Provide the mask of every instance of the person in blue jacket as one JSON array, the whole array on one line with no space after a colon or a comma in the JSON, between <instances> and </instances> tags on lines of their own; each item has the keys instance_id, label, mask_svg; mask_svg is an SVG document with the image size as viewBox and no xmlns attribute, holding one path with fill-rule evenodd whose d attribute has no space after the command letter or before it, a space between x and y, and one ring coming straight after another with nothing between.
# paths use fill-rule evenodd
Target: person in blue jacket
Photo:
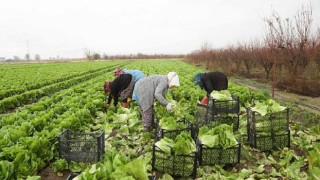
<instances>
[{"instance_id":1,"label":"person in blue jacket","mask_svg":"<svg viewBox=\"0 0 320 180\"><path fill-rule=\"evenodd\" d=\"M132 70L124 69L120 68L116 68L114 72L114 76L118 76L122 74L131 74L133 79L134 85L141 79L145 77L144 73L141 71L136 69ZM137 91L133 91L132 96L132 100L137 100L138 98L136 92Z\"/></svg>"}]
</instances>

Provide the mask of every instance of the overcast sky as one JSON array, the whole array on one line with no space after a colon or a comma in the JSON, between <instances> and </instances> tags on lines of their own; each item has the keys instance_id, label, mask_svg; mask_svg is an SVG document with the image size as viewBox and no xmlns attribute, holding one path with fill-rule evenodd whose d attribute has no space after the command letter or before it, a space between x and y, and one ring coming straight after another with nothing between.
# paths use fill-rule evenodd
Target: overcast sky
<instances>
[{"instance_id":1,"label":"overcast sky","mask_svg":"<svg viewBox=\"0 0 320 180\"><path fill-rule=\"evenodd\" d=\"M320 0L192 0L1 0L0 5L0 57L11 58L16 55L22 59L29 50L32 60L35 54L39 54L42 59L52 57L83 57L85 48L99 53L113 54L135 54L139 52L147 54L161 53L168 54L185 54L200 48L203 43L208 43L215 49L239 42L247 42L257 37L262 37L265 25L263 18L268 17L275 11L282 17L292 17L304 5L313 4L313 11L314 27L318 27L320 23Z\"/></svg>"}]
</instances>

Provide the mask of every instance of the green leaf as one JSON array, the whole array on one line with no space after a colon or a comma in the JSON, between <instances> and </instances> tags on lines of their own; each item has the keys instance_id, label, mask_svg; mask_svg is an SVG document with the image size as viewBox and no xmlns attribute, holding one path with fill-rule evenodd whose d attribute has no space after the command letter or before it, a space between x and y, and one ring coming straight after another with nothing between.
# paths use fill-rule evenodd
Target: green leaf
<instances>
[{"instance_id":1,"label":"green leaf","mask_svg":"<svg viewBox=\"0 0 320 180\"><path fill-rule=\"evenodd\" d=\"M174 141L166 137L163 138L159 141L155 143L155 147L156 146L164 152L170 155L171 153L171 149L174 145Z\"/></svg>"},{"instance_id":2,"label":"green leaf","mask_svg":"<svg viewBox=\"0 0 320 180\"><path fill-rule=\"evenodd\" d=\"M309 168L308 173L309 177L314 180L319 180L320 178L320 168L318 167L312 167L314 168Z\"/></svg>"}]
</instances>

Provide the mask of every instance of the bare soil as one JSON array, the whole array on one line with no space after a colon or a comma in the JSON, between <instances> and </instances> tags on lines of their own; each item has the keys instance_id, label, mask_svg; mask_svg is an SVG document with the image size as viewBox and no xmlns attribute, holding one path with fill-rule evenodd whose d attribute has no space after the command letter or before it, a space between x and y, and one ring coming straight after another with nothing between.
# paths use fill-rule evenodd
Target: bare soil
<instances>
[{"instance_id":1,"label":"bare soil","mask_svg":"<svg viewBox=\"0 0 320 180\"><path fill-rule=\"evenodd\" d=\"M312 97L300 95L275 88L274 91L274 99L278 100L282 100L288 102L294 103L298 105L300 107L307 110L320 115L320 97ZM235 83L240 85L245 86L253 90L260 91L268 92L270 96L272 96L272 92L271 83L266 82L262 82L254 79L249 79L238 77L231 77L230 80L231 81Z\"/></svg>"},{"instance_id":2,"label":"bare soil","mask_svg":"<svg viewBox=\"0 0 320 180\"><path fill-rule=\"evenodd\" d=\"M70 171L66 171L60 172L63 174L59 174L62 176L58 176L58 173L55 172L49 167L46 168L41 170L38 174L38 175L42 177L40 178L43 180L66 180L70 174Z\"/></svg>"}]
</instances>

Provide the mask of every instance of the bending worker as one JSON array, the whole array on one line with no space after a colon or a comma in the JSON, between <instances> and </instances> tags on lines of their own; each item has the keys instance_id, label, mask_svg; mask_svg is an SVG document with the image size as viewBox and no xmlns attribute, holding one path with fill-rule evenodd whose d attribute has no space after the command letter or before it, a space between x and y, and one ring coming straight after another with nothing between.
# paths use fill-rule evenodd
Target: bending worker
<instances>
[{"instance_id":1,"label":"bending worker","mask_svg":"<svg viewBox=\"0 0 320 180\"><path fill-rule=\"evenodd\" d=\"M133 90L134 86L133 77L131 74L122 74L117 77L111 82L110 81L105 83L104 88L106 93L109 94L108 100L106 104L106 108L108 109L110 108L110 104L113 98L113 104L115 107L117 106L119 97L122 102L122 106L124 107L128 107L127 101L132 95Z\"/></svg>"},{"instance_id":2,"label":"bending worker","mask_svg":"<svg viewBox=\"0 0 320 180\"><path fill-rule=\"evenodd\" d=\"M207 95L202 99L201 104L205 104L206 105L208 104L208 100L211 93L214 90L218 91L223 90L227 90L228 88L228 80L227 76L224 73L217 71L214 72L200 73L199 73L195 75L194 79L194 83L197 85L198 85L207 92Z\"/></svg>"},{"instance_id":3,"label":"bending worker","mask_svg":"<svg viewBox=\"0 0 320 180\"><path fill-rule=\"evenodd\" d=\"M145 131L151 131L153 127L152 127L154 123L153 120L153 105L154 99L158 100L162 105L166 106L166 110L171 110L173 108L173 104L169 103L168 102L164 97L166 92L167 92L168 88L172 88L180 85L178 76L176 72L171 72L166 75L153 75L143 78L136 83L134 90L137 94L137 99L135 99L138 103L140 107L140 111L142 115L142 121L144 128Z\"/></svg>"},{"instance_id":4,"label":"bending worker","mask_svg":"<svg viewBox=\"0 0 320 180\"><path fill-rule=\"evenodd\" d=\"M123 69L119 68L116 68L114 72L114 76L119 76L121 74L131 74L133 79L134 85L142 78L145 77L144 73L141 71L136 69L132 70ZM136 96L135 90L132 95L132 99L137 99L137 94Z\"/></svg>"}]
</instances>

